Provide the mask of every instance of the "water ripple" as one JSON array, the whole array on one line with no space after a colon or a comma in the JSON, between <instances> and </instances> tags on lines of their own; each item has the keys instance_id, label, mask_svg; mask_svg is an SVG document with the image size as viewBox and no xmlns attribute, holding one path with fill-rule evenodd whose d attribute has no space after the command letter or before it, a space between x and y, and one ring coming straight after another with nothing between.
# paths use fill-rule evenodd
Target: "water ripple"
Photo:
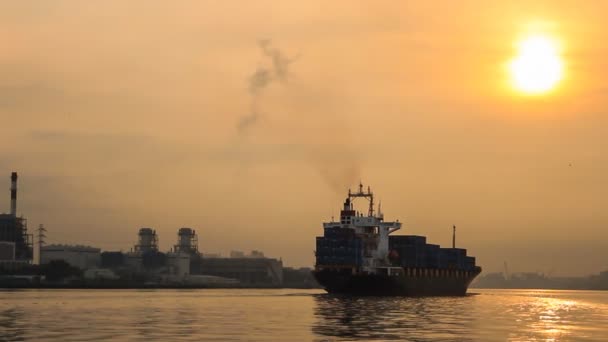
<instances>
[{"instance_id":1,"label":"water ripple","mask_svg":"<svg viewBox=\"0 0 608 342\"><path fill-rule=\"evenodd\" d=\"M375 340L426 341L605 341L608 334L608 293L588 291L524 291L476 290L479 294L455 298L363 298L334 296L315 290L105 290L25 290L21 291L0 291L0 341L202 341L364 341Z\"/></svg>"}]
</instances>

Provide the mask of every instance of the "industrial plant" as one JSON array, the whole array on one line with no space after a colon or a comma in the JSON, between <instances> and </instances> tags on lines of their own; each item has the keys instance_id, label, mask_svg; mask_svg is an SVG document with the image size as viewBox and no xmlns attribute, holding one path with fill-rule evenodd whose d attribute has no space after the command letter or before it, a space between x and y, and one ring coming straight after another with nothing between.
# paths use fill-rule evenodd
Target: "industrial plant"
<instances>
[{"instance_id":1,"label":"industrial plant","mask_svg":"<svg viewBox=\"0 0 608 342\"><path fill-rule=\"evenodd\" d=\"M28 233L27 220L23 217L17 215L17 184L18 176L16 172L12 172L10 179L11 181L10 194L11 198L10 205L10 212L6 213L0 214L0 262L3 267L11 269L17 268L21 265L31 263L33 258L33 238L32 234Z\"/></svg>"},{"instance_id":2,"label":"industrial plant","mask_svg":"<svg viewBox=\"0 0 608 342\"><path fill-rule=\"evenodd\" d=\"M197 231L189 227L182 227L177 230L176 242L169 251L164 252L159 249L159 237L155 229L148 227L140 228L135 237L133 247L128 251L103 251L99 248L81 245L54 244L44 245L45 229L40 225L37 244L39 248L39 265L33 263L33 234L28 233L26 219L17 215L17 172L11 174L11 206L9 214L0 214L0 287L70 287L113 288L168 287L204 288L209 287L312 287L316 285L310 274L310 269L300 269L284 268L282 260L264 256L264 253L255 250L248 254L238 251L232 251L229 257L208 253L202 253L199 249ZM284 280L284 271L287 276Z\"/></svg>"},{"instance_id":3,"label":"industrial plant","mask_svg":"<svg viewBox=\"0 0 608 342\"><path fill-rule=\"evenodd\" d=\"M280 287L283 283L283 266L281 260L267 258L260 252L254 251L249 255L239 252L232 252L230 257L224 258L211 255L206 257L198 250L197 235L195 229L184 227L177 230L177 242L169 252L161 252L158 245L159 237L154 229L147 227L139 229L134 245L129 252L115 251L102 251L98 248L87 246L59 245L48 245L41 248L41 266L60 261L72 267L83 271L82 277L70 280L76 284L87 284L96 286L137 287L143 286L150 287L174 287Z\"/></svg>"}]
</instances>

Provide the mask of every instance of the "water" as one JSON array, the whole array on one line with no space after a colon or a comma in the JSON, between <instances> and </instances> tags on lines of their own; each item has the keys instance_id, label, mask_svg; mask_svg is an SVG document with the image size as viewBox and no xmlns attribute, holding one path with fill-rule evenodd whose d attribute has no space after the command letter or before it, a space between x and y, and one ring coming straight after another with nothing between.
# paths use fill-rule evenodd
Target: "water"
<instances>
[{"instance_id":1,"label":"water","mask_svg":"<svg viewBox=\"0 0 608 342\"><path fill-rule=\"evenodd\" d=\"M359 341L382 340L425 341L608 341L608 292L575 291L482 290L472 289L473 295L460 298L348 298L331 296L317 290L46 290L0 291L0 341L174 341L178 340L243 341Z\"/></svg>"}]
</instances>

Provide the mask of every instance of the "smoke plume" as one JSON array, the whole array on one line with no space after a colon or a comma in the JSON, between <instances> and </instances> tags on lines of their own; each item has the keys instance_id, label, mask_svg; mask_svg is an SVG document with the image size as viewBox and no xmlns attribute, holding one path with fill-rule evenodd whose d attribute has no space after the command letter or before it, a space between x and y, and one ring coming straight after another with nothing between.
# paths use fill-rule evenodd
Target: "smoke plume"
<instances>
[{"instance_id":1,"label":"smoke plume","mask_svg":"<svg viewBox=\"0 0 608 342\"><path fill-rule=\"evenodd\" d=\"M310 141L304 150L304 157L316 169L327 184L333 191L339 194L343 194L345 189L361 180L361 174L359 161L355 152L350 145L344 142L352 140L343 120L337 116L341 109L335 109L321 115L315 115L313 120L317 120L325 126L341 128L333 132L330 139L324 143ZM250 99L250 106L248 114L241 117L237 125L238 133L241 137L254 127L261 117L260 107L261 97L267 88L276 82L282 85L287 84L290 76L290 65L299 58L299 55L292 58L288 57L279 49L273 46L271 40L260 40L258 44L265 62L258 66L248 79L248 88ZM311 116L300 116L293 120L311 120ZM307 91L300 88L299 91ZM328 110L323 108L322 112Z\"/></svg>"},{"instance_id":2,"label":"smoke plume","mask_svg":"<svg viewBox=\"0 0 608 342\"><path fill-rule=\"evenodd\" d=\"M317 154L312 161L328 186L337 194L342 195L349 187L358 182L361 181L361 174L359 162L355 156L342 158L336 157L333 158L327 155L323 156ZM334 150L329 152L336 152L336 156L340 153L344 153L344 151L338 151Z\"/></svg>"},{"instance_id":3,"label":"smoke plume","mask_svg":"<svg viewBox=\"0 0 608 342\"><path fill-rule=\"evenodd\" d=\"M263 91L270 85L277 80L284 84L287 82L289 74L289 65L294 62L297 58L289 58L282 53L278 48L273 47L270 40L260 40L258 44L264 56L269 59L271 63L271 67L263 66L259 66L249 78L248 83L251 100L249 113L241 118L238 123L237 128L240 135L244 134L258 121L260 116L259 105L259 99Z\"/></svg>"}]
</instances>

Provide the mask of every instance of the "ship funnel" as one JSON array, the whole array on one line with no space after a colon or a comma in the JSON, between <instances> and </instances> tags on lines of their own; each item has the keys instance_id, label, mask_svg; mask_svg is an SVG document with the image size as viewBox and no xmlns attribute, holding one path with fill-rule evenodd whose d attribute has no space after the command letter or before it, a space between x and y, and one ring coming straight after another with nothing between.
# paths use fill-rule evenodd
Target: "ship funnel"
<instances>
[{"instance_id":1,"label":"ship funnel","mask_svg":"<svg viewBox=\"0 0 608 342\"><path fill-rule=\"evenodd\" d=\"M17 181L18 177L17 172L12 172L11 177L11 190L10 188L11 194L11 202L10 213L13 217L17 215Z\"/></svg>"}]
</instances>

